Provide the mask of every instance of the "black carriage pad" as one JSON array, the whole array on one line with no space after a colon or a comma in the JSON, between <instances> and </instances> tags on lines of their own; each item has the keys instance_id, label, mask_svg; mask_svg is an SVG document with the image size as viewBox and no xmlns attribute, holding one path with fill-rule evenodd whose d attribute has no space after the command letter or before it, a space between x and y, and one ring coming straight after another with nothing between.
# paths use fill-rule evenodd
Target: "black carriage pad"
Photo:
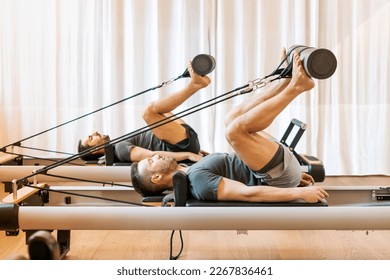
<instances>
[{"instance_id":1,"label":"black carriage pad","mask_svg":"<svg viewBox=\"0 0 390 280\"><path fill-rule=\"evenodd\" d=\"M160 195L156 196L147 196L142 199L142 202L147 203L161 202L164 199L165 195Z\"/></svg>"},{"instance_id":2,"label":"black carriage pad","mask_svg":"<svg viewBox=\"0 0 390 280\"><path fill-rule=\"evenodd\" d=\"M317 207L321 207L328 206L327 202L309 203L305 202L301 200L297 200L286 202L254 202L232 201L209 201L197 200L193 198L189 190L189 184L187 175L183 171L178 171L173 175L174 193L174 200L175 206L198 207Z\"/></svg>"},{"instance_id":3,"label":"black carriage pad","mask_svg":"<svg viewBox=\"0 0 390 280\"><path fill-rule=\"evenodd\" d=\"M231 201L205 201L190 199L186 201L186 207L325 207L329 205L325 202L309 203L299 200L295 201L283 202L253 202Z\"/></svg>"}]
</instances>

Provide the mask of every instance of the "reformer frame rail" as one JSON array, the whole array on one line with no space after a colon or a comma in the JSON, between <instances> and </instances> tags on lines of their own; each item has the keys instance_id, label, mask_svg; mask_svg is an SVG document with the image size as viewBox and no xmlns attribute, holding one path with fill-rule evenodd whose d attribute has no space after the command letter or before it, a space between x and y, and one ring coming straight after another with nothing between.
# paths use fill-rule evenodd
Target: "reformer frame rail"
<instances>
[{"instance_id":1,"label":"reformer frame rail","mask_svg":"<svg viewBox=\"0 0 390 280\"><path fill-rule=\"evenodd\" d=\"M0 207L1 216L8 219L2 219L1 230L14 230L18 229L29 230L47 229L58 230L390 230L390 207L312 207L309 212L307 207L186 207L182 208L170 207L65 207L58 206L54 207L21 207L11 204L5 204Z\"/></svg>"}]
</instances>

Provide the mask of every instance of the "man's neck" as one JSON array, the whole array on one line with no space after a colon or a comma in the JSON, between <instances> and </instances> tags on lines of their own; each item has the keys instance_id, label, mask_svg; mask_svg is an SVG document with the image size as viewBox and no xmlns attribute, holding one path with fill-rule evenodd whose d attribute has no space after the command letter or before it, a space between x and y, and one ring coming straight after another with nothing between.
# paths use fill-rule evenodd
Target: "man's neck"
<instances>
[{"instance_id":1,"label":"man's neck","mask_svg":"<svg viewBox=\"0 0 390 280\"><path fill-rule=\"evenodd\" d=\"M187 173L188 167L183 164L182 166L182 164L178 164L177 166L177 170L179 171L183 171L183 172Z\"/></svg>"}]
</instances>

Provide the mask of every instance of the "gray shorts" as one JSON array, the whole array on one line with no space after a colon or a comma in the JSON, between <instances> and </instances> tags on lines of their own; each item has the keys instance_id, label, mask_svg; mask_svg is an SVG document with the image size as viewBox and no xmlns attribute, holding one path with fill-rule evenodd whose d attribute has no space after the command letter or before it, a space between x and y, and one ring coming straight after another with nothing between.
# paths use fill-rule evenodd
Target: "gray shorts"
<instances>
[{"instance_id":1,"label":"gray shorts","mask_svg":"<svg viewBox=\"0 0 390 280\"><path fill-rule=\"evenodd\" d=\"M286 187L296 187L299 185L301 177L301 169L300 165L298 161L291 151L286 146L282 145L284 153L284 157L283 161L273 168L266 173L253 172L254 176L261 179L263 183L270 186L281 187L285 188Z\"/></svg>"}]
</instances>

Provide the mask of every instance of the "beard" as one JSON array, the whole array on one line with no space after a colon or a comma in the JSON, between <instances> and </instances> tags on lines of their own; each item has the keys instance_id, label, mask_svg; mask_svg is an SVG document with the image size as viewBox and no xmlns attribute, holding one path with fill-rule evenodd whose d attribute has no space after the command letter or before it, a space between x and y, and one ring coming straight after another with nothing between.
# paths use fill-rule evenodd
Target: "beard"
<instances>
[{"instance_id":1,"label":"beard","mask_svg":"<svg viewBox=\"0 0 390 280\"><path fill-rule=\"evenodd\" d=\"M177 165L178 165L176 160L174 158L170 157L164 157L164 161L162 165L160 170L161 172L166 174L176 169Z\"/></svg>"}]
</instances>

